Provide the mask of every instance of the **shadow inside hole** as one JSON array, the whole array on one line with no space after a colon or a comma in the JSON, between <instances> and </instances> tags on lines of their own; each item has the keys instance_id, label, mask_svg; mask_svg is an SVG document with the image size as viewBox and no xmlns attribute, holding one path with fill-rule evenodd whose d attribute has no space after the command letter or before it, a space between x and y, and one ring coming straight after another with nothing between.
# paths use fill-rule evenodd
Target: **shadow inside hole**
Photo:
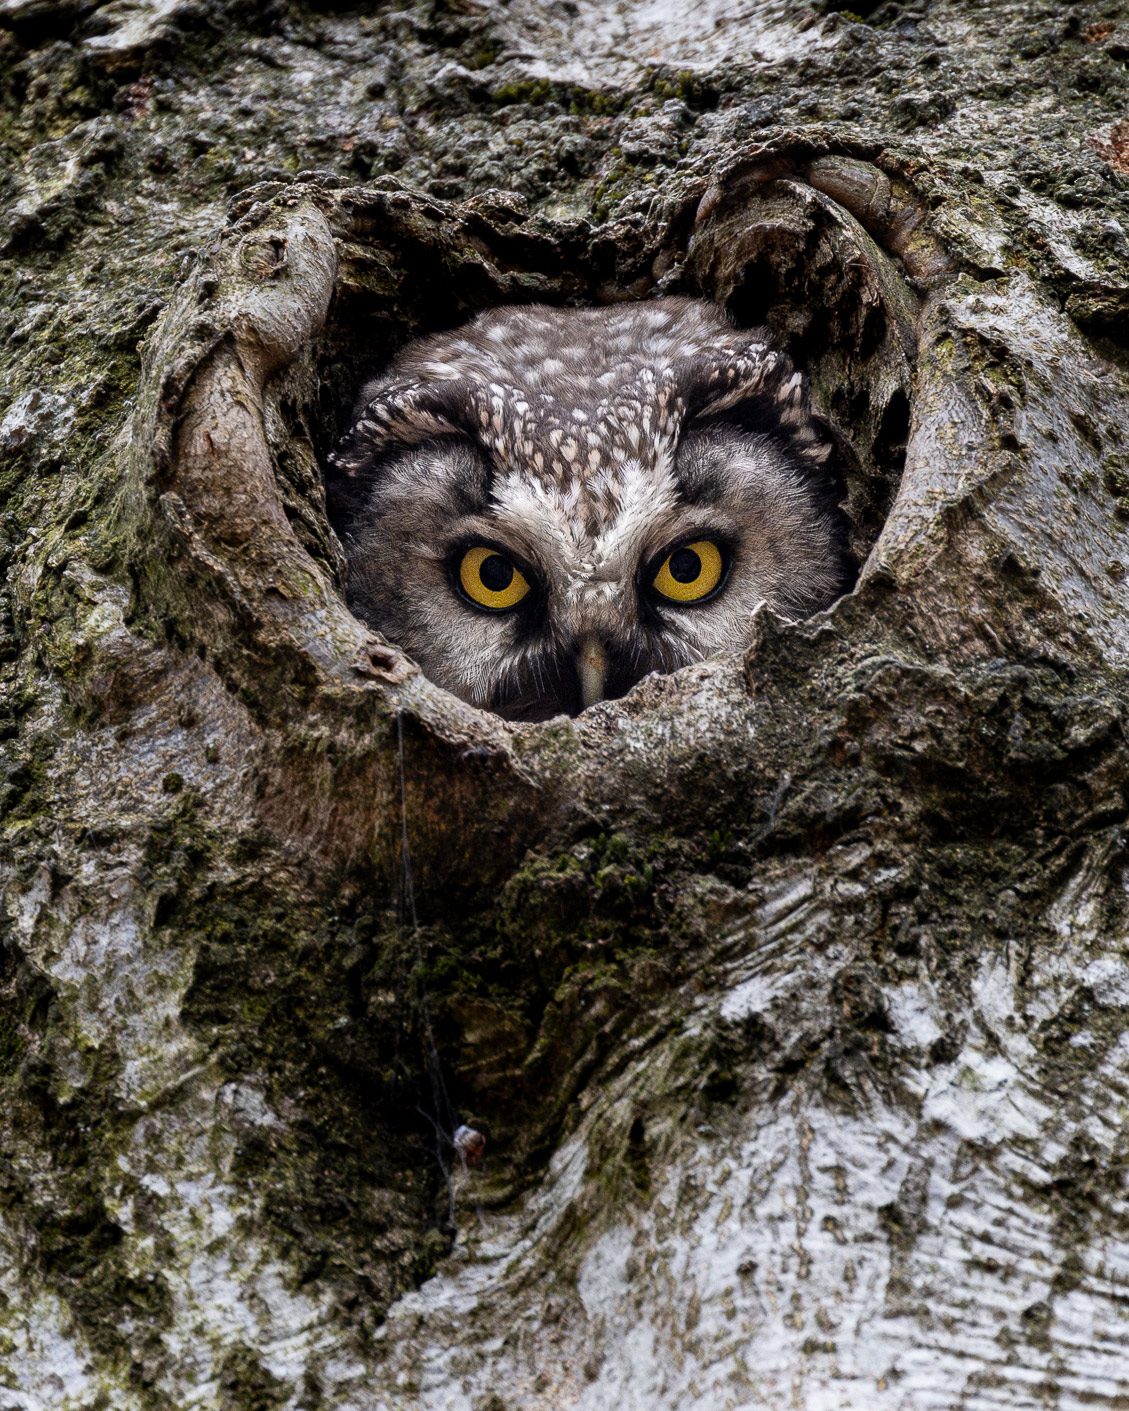
<instances>
[{"instance_id":1,"label":"shadow inside hole","mask_svg":"<svg viewBox=\"0 0 1129 1411\"><path fill-rule=\"evenodd\" d=\"M707 292L723 304L738 326L767 326L775 342L810 379L813 401L832 434L843 491L842 504L850 525L850 547L860 570L881 531L903 474L909 427L916 302L892 262L858 229L856 242L847 227L822 218L827 206L817 204L800 216L784 202L777 203L772 222L736 232L731 255L707 261Z\"/></svg>"}]
</instances>

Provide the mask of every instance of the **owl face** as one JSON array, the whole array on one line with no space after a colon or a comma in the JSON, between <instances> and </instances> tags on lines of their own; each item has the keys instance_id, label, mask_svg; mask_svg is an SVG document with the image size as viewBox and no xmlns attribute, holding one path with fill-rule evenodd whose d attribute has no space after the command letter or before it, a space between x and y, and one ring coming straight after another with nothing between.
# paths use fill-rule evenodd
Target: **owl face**
<instances>
[{"instance_id":1,"label":"owl face","mask_svg":"<svg viewBox=\"0 0 1129 1411\"><path fill-rule=\"evenodd\" d=\"M461 329L408 345L383 377L365 389L355 420L334 459L337 475L331 489L349 563L349 602L362 619L406 651L432 680L470 702L514 719L541 720L623 694L639 679L749 644L758 605L794 620L828 605L849 581L843 526L824 467L831 446L807 410L801 379L759 331L735 330L713 304L670 297L645 304L575 311L538 306L493 309Z\"/></svg>"}]
</instances>

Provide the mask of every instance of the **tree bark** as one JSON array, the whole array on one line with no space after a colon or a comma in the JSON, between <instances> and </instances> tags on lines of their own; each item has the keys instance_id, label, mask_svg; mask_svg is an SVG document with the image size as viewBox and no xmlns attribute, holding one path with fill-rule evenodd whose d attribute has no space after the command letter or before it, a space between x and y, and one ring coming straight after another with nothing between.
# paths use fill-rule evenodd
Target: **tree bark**
<instances>
[{"instance_id":1,"label":"tree bark","mask_svg":"<svg viewBox=\"0 0 1129 1411\"><path fill-rule=\"evenodd\" d=\"M1129 21L1121 5L894 0L853 13L831 6L422 0L398 10L289 2L247 11L223 0L0 0L2 377L0 479L3 948L0 952L0 1399L2 1411L623 1408L1112 1408L1129 1404L1129 988L1126 677L1129 666ZM799 625L764 617L754 649L657 679L572 721L511 726L452 699L349 614L320 471L362 382L406 339L503 302L597 303L687 292L717 299L742 323L765 323L810 376L816 402L841 438L858 585L830 611ZM454 1142L462 1123L486 1135L485 1158L468 1165Z\"/></svg>"}]
</instances>

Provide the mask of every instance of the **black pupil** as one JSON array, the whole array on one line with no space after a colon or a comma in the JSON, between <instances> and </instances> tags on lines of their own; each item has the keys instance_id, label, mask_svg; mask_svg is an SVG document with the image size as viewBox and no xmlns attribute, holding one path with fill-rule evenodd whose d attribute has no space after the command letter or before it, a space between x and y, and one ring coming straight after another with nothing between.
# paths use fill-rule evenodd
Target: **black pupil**
<instances>
[{"instance_id":1,"label":"black pupil","mask_svg":"<svg viewBox=\"0 0 1129 1411\"><path fill-rule=\"evenodd\" d=\"M479 570L481 582L489 591L496 592L504 591L511 585L514 574L513 565L501 555L491 554L482 563Z\"/></svg>"},{"instance_id":2,"label":"black pupil","mask_svg":"<svg viewBox=\"0 0 1129 1411\"><path fill-rule=\"evenodd\" d=\"M702 564L699 555L692 548L684 547L677 550L670 556L669 565L669 571L672 578L679 583L690 584L700 576Z\"/></svg>"}]
</instances>

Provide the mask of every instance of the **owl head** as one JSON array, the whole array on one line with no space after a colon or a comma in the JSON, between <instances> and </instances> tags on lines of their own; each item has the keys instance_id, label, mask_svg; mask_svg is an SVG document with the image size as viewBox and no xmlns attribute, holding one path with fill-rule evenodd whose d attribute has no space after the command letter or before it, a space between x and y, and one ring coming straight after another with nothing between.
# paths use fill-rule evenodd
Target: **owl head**
<instances>
[{"instance_id":1,"label":"owl head","mask_svg":"<svg viewBox=\"0 0 1129 1411\"><path fill-rule=\"evenodd\" d=\"M411 656L432 680L470 702L516 720L544 719L623 694L649 672L665 672L750 642L758 605L793 620L829 605L850 582L845 527L826 466L832 444L808 409L802 378L760 330L736 330L711 302L674 298L585 310L522 305L489 310L460 329L407 344L382 377L365 387L354 420L332 460L331 503L349 563L348 597L355 612Z\"/></svg>"}]
</instances>

